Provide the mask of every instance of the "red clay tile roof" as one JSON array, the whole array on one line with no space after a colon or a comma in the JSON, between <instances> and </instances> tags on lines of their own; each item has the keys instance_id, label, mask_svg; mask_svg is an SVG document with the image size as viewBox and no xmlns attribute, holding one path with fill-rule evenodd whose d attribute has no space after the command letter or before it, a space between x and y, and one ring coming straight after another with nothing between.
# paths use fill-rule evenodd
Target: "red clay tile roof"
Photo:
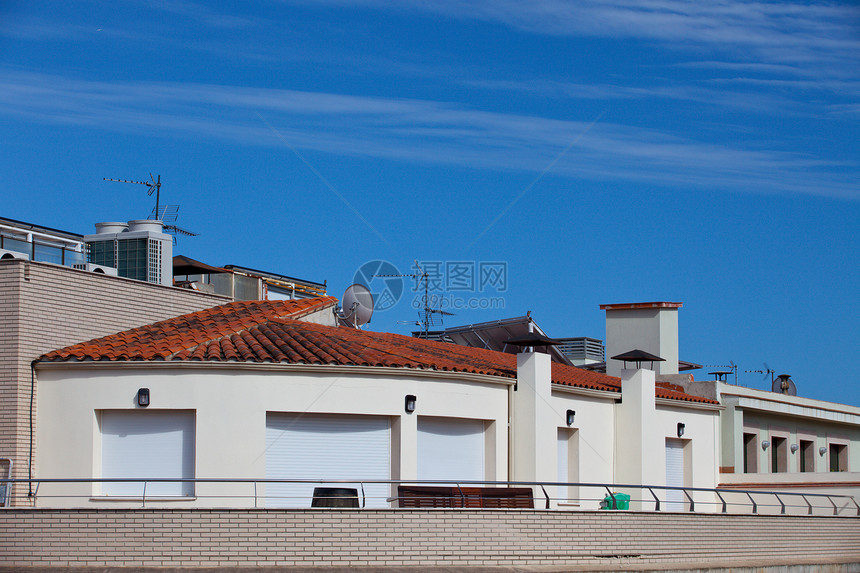
<instances>
[{"instance_id":1,"label":"red clay tile roof","mask_svg":"<svg viewBox=\"0 0 860 573\"><path fill-rule=\"evenodd\" d=\"M296 320L307 314L335 305L337 301L332 296L294 301L270 301L236 302L181 316L68 347L42 356L42 361L168 361L267 362L416 368L491 375L514 379L516 375L516 355L394 334L364 331L346 327L333 327ZM555 384L620 393L620 378L557 363L552 363L552 379ZM656 395L680 400L712 402L682 393L659 389Z\"/></svg>"},{"instance_id":2,"label":"red clay tile roof","mask_svg":"<svg viewBox=\"0 0 860 573\"><path fill-rule=\"evenodd\" d=\"M73 360L169 360L177 353L188 348L194 348L204 342L220 338L251 327L265 320L283 317L299 318L337 304L337 299L333 297L318 297L291 301L247 301L230 303L169 319L74 345L42 356L40 360L54 361Z\"/></svg>"}]
</instances>

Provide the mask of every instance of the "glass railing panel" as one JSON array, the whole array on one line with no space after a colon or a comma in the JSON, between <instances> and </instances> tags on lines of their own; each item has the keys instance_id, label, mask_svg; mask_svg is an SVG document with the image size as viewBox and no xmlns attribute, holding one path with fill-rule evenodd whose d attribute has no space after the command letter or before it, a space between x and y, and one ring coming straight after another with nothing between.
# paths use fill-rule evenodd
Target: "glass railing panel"
<instances>
[{"instance_id":1,"label":"glass railing panel","mask_svg":"<svg viewBox=\"0 0 860 573\"><path fill-rule=\"evenodd\" d=\"M32 252L32 246L29 242L4 236L2 238L2 249L23 253L30 255Z\"/></svg>"},{"instance_id":2,"label":"glass railing panel","mask_svg":"<svg viewBox=\"0 0 860 573\"><path fill-rule=\"evenodd\" d=\"M41 262L45 262L57 264L63 264L63 255L62 248L35 243L34 248L33 260Z\"/></svg>"}]
</instances>

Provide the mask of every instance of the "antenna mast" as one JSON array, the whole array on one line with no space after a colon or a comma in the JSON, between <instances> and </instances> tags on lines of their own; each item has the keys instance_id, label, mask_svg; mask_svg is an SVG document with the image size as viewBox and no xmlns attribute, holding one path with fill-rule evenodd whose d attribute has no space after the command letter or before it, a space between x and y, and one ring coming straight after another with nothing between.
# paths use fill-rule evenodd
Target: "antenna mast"
<instances>
[{"instance_id":1,"label":"antenna mast","mask_svg":"<svg viewBox=\"0 0 860 573\"><path fill-rule=\"evenodd\" d=\"M749 370L745 370L746 373L756 373L763 374L763 380L767 379L768 375L770 375L771 381L772 386L774 381L774 376L775 370L771 369L766 362L763 365L763 369Z\"/></svg>"},{"instance_id":2,"label":"antenna mast","mask_svg":"<svg viewBox=\"0 0 860 573\"><path fill-rule=\"evenodd\" d=\"M160 173L156 180L150 172L151 182L106 178L102 179L106 181L121 182L144 185L148 187L148 195L151 196L155 191L156 195L156 208L155 206L156 219L158 219L160 196L160 186L161 188Z\"/></svg>"},{"instance_id":3,"label":"antenna mast","mask_svg":"<svg viewBox=\"0 0 860 573\"><path fill-rule=\"evenodd\" d=\"M419 326L423 326L424 338L428 338L429 328L431 325L435 325L433 318L434 313L443 316L452 316L455 314L440 309L434 309L430 307L428 273L423 270L416 259L413 263L419 272L407 274L386 274L372 275L375 277L409 277L424 282L423 310L419 314L420 320L414 323Z\"/></svg>"},{"instance_id":4,"label":"antenna mast","mask_svg":"<svg viewBox=\"0 0 860 573\"><path fill-rule=\"evenodd\" d=\"M149 218L164 222L175 222L178 216L179 205L166 205L162 207L160 204L160 190L161 186L160 173L157 177L150 174L150 181L139 181L108 178L103 178L104 181L120 182L144 185L148 187L148 195L151 196L154 192L156 196L156 204ZM173 234L175 244L177 234L188 236L197 236L198 234L171 224L164 224L163 229Z\"/></svg>"}]
</instances>

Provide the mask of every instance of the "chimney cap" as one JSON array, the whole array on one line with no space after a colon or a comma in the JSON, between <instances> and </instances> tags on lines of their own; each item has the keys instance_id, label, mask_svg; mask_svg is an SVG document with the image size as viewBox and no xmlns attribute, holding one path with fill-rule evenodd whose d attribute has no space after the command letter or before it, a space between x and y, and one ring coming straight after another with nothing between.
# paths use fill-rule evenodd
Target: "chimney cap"
<instances>
[{"instance_id":1,"label":"chimney cap","mask_svg":"<svg viewBox=\"0 0 860 573\"><path fill-rule=\"evenodd\" d=\"M663 358L639 349L636 349L611 357L611 359L626 362L635 362L637 367L640 368L641 362L651 362L666 361Z\"/></svg>"},{"instance_id":2,"label":"chimney cap","mask_svg":"<svg viewBox=\"0 0 860 573\"><path fill-rule=\"evenodd\" d=\"M661 308L676 309L682 307L683 303L679 302L672 302L661 301L657 302L628 303L608 304L600 304L600 310L621 310L642 309Z\"/></svg>"}]
</instances>

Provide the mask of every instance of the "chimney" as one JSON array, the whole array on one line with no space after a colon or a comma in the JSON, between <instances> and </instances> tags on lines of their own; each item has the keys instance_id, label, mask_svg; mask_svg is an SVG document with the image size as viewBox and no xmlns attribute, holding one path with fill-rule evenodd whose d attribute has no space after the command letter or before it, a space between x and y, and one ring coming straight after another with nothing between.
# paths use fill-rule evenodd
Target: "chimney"
<instances>
[{"instance_id":1,"label":"chimney","mask_svg":"<svg viewBox=\"0 0 860 573\"><path fill-rule=\"evenodd\" d=\"M549 354L534 351L535 347L558 345L557 341L534 331L530 324L529 333L507 340L505 344L522 347L517 356L517 383L511 395L511 426L509 458L510 479L521 481L555 481L557 477L557 447L556 440L559 414L553 409L551 396L552 362Z\"/></svg>"},{"instance_id":2,"label":"chimney","mask_svg":"<svg viewBox=\"0 0 860 573\"><path fill-rule=\"evenodd\" d=\"M657 375L678 374L678 310L683 304L679 302L647 302L643 303L604 304L599 307L606 312L606 356L610 357L626 353L637 348L663 358L664 362L643 363L642 366L651 366ZM625 366L622 361L606 358L606 373L613 376L621 376Z\"/></svg>"},{"instance_id":3,"label":"chimney","mask_svg":"<svg viewBox=\"0 0 860 573\"><path fill-rule=\"evenodd\" d=\"M555 439L557 433L558 415L551 406L551 359L549 355L541 352L524 351L517 354L517 382L516 389L512 394L510 467L511 479L521 481L555 481L557 477L557 445Z\"/></svg>"}]
</instances>

